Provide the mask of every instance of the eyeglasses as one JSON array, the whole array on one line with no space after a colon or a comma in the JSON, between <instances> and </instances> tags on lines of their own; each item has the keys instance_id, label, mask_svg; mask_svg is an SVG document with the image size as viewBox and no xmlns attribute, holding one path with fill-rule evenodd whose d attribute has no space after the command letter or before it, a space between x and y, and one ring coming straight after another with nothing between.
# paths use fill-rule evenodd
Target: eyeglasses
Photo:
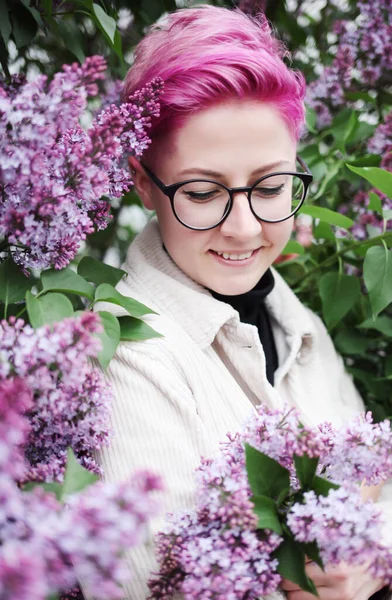
<instances>
[{"instance_id":1,"label":"eyeglasses","mask_svg":"<svg viewBox=\"0 0 392 600\"><path fill-rule=\"evenodd\" d=\"M314 177L302 159L297 156L297 161L305 172L274 172L260 178L251 186L230 188L221 183L207 179L192 179L166 185L142 162L141 165L148 176L160 190L164 194L169 198L174 215L181 224L190 229L197 230L208 230L219 226L228 216L233 207L234 195L238 193L247 193L251 213L260 221L270 223L282 222L292 217L301 207L305 199L308 188Z\"/></svg>"}]
</instances>

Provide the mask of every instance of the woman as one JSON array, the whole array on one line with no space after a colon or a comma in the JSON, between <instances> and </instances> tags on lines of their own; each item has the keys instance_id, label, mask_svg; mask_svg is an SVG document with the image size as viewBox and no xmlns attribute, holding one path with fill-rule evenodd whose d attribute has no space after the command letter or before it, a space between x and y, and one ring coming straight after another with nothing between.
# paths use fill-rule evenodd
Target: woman
<instances>
[{"instance_id":1,"label":"woman","mask_svg":"<svg viewBox=\"0 0 392 600\"><path fill-rule=\"evenodd\" d=\"M364 407L320 320L303 306L271 266L289 240L293 224L293 215L303 202L311 177L297 155L296 144L303 128L305 84L301 75L290 70L284 63L285 50L273 37L265 19L252 20L238 11L204 6L176 11L151 30L137 48L136 58L125 82L125 96L159 75L164 83L160 115L151 128L152 144L141 161L130 158L136 188L145 207L156 211L156 216L130 247L125 267L128 275L118 287L119 291L143 302L158 313L146 319L163 337L142 342L121 344L108 372L116 396L113 412L114 437L111 447L100 455L107 479L121 479L139 467L152 469L163 475L167 489L165 510L174 510L191 505L194 486L193 472L201 457L212 455L227 432L239 430L251 410L260 403L280 407L285 401L297 406L309 422L328 420L338 423ZM382 584L371 580L364 569L339 568L325 574L312 563L307 567L323 600L368 599ZM148 596L146 581L154 563L151 542L130 556L135 579L127 588L127 599L140 600ZM306 600L311 597L286 580L282 585L290 600Z\"/></svg>"}]
</instances>

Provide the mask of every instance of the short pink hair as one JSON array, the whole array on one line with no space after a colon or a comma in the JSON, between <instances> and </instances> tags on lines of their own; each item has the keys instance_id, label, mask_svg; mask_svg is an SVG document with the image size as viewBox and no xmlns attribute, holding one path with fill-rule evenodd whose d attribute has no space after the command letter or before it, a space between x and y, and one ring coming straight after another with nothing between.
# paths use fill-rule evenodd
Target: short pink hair
<instances>
[{"instance_id":1,"label":"short pink hair","mask_svg":"<svg viewBox=\"0 0 392 600\"><path fill-rule=\"evenodd\" d=\"M237 9L232 10L208 5L199 5L198 7L181 9L170 14L153 26L137 47L135 53L135 62L127 74L124 93L125 97L145 85L155 77L160 77L165 84L161 98L161 115L153 121L150 135L152 139L182 125L188 117L209 106L231 99L253 99L270 103L276 108L287 123L294 137L298 139L301 135L304 122L304 106L305 84L302 74L289 68L282 59L290 57L283 44L274 37L264 14L253 19Z\"/></svg>"}]
</instances>

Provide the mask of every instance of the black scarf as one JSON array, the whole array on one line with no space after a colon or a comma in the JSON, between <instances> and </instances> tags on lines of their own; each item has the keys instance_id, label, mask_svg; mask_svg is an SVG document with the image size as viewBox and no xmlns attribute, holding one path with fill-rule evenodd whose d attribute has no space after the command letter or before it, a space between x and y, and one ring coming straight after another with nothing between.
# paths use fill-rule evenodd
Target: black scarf
<instances>
[{"instance_id":1,"label":"black scarf","mask_svg":"<svg viewBox=\"0 0 392 600\"><path fill-rule=\"evenodd\" d=\"M273 385L274 383L274 373L278 367L278 358L269 315L264 302L266 297L272 290L275 284L272 272L269 268L253 289L243 294L232 296L223 295L210 290L214 298L230 305L239 312L241 322L251 324L257 327L261 343L265 354L266 362L266 373L268 381Z\"/></svg>"}]
</instances>

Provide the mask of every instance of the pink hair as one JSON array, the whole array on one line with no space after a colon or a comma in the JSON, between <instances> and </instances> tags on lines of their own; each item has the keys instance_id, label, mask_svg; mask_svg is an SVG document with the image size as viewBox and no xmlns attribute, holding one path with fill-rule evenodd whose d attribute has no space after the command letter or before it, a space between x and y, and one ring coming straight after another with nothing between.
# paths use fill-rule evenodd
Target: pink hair
<instances>
[{"instance_id":1,"label":"pink hair","mask_svg":"<svg viewBox=\"0 0 392 600\"><path fill-rule=\"evenodd\" d=\"M156 24L139 44L135 53L135 61L128 73L125 81L124 98L156 77L160 77L165 84L161 98L161 116L154 120L150 134L152 139L169 130L181 126L189 116L208 106L230 99L255 99L272 104L286 121L295 138L300 138L304 121L304 107L305 83L302 75L286 66L283 59L289 57L287 50L273 35L265 16L261 14L256 18L249 17L237 9L233 10L207 5L177 10Z\"/></svg>"}]
</instances>

